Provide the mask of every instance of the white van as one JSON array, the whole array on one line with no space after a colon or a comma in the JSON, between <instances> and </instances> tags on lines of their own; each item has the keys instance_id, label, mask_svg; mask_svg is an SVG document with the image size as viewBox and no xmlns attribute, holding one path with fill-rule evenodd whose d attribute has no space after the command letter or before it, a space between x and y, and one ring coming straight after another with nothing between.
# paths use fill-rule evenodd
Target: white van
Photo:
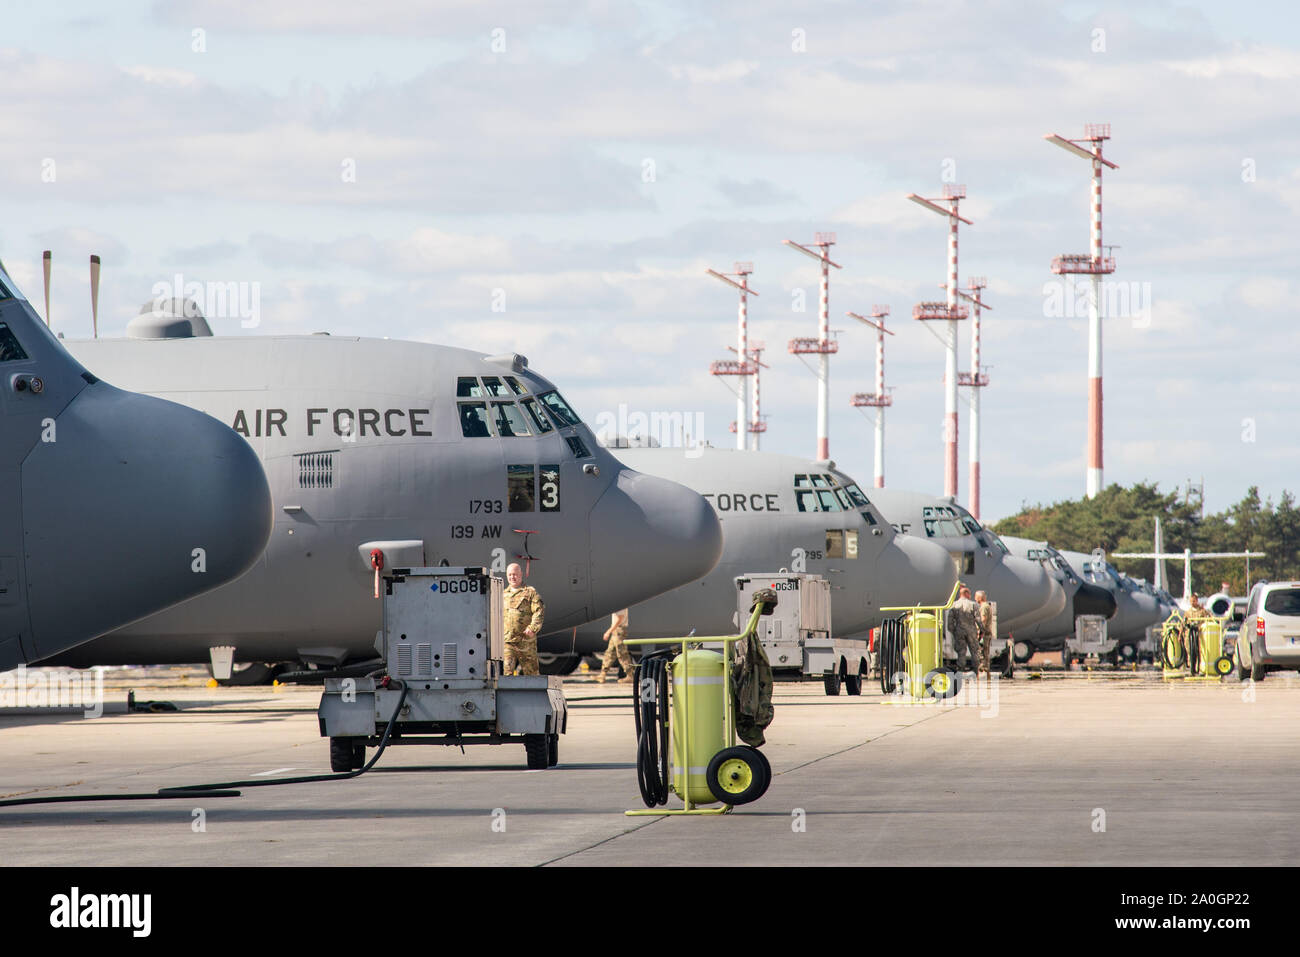
<instances>
[{"instance_id":1,"label":"white van","mask_svg":"<svg viewBox=\"0 0 1300 957\"><path fill-rule=\"evenodd\" d=\"M1285 669L1300 669L1300 581L1270 583L1260 582L1255 584L1249 595L1240 632L1236 644L1238 675L1244 679L1248 675L1254 680L1262 680L1269 671Z\"/></svg>"}]
</instances>

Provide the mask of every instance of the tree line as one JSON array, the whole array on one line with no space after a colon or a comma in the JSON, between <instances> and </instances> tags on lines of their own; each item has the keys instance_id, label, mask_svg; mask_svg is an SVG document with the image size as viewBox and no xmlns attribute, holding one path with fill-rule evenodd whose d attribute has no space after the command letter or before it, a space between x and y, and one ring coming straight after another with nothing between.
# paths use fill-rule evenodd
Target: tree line
<instances>
[{"instance_id":1,"label":"tree line","mask_svg":"<svg viewBox=\"0 0 1300 957\"><path fill-rule=\"evenodd\" d=\"M1285 490L1276 504L1270 499L1262 500L1257 486L1251 486L1242 499L1221 512L1202 516L1203 504L1197 491L1161 493L1157 484L1140 483L1127 488L1112 483L1095 498L1031 506L991 526L996 533L1046 541L1060 549L1089 552L1099 547L1108 552L1151 552L1154 548L1155 517L1160 516L1164 551L1261 551L1266 557L1249 559L1250 582L1300 579L1300 511L1291 492ZM1203 596L1219 590L1224 581L1233 595L1244 595L1248 592L1247 559L1207 559L1192 562L1193 590ZM1111 559L1120 571L1150 581L1154 578L1154 562L1149 559ZM1165 563L1168 590L1179 596L1183 589L1183 562L1169 559Z\"/></svg>"}]
</instances>

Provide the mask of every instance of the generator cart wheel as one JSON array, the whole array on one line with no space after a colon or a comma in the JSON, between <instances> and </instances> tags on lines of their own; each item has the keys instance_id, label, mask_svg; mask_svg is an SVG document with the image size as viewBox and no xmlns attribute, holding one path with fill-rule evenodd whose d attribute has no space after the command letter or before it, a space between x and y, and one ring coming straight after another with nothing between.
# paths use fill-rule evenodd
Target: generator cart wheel
<instances>
[{"instance_id":1,"label":"generator cart wheel","mask_svg":"<svg viewBox=\"0 0 1300 957\"><path fill-rule=\"evenodd\" d=\"M852 696L860 696L861 692L863 677L863 671L860 670L858 674L854 675L845 674L843 677L843 683L847 695Z\"/></svg>"},{"instance_id":2,"label":"generator cart wheel","mask_svg":"<svg viewBox=\"0 0 1300 957\"><path fill-rule=\"evenodd\" d=\"M954 671L942 668L927 672L924 681L925 695L939 699L954 697L960 689L962 681L961 675Z\"/></svg>"},{"instance_id":3,"label":"generator cart wheel","mask_svg":"<svg viewBox=\"0 0 1300 957\"><path fill-rule=\"evenodd\" d=\"M829 696L838 696L840 692L841 678L838 670L823 676L825 693Z\"/></svg>"},{"instance_id":4,"label":"generator cart wheel","mask_svg":"<svg viewBox=\"0 0 1300 957\"><path fill-rule=\"evenodd\" d=\"M330 737L330 761L332 772L347 772L353 770L354 739L346 736Z\"/></svg>"},{"instance_id":5,"label":"generator cart wheel","mask_svg":"<svg viewBox=\"0 0 1300 957\"><path fill-rule=\"evenodd\" d=\"M769 785L772 779L772 772L770 763L763 752L757 748L752 748L753 753L756 758L763 766L764 772Z\"/></svg>"},{"instance_id":6,"label":"generator cart wheel","mask_svg":"<svg viewBox=\"0 0 1300 957\"><path fill-rule=\"evenodd\" d=\"M1227 656L1220 655L1213 664L1213 672L1220 676L1226 676L1232 671L1233 667L1231 659Z\"/></svg>"},{"instance_id":7,"label":"generator cart wheel","mask_svg":"<svg viewBox=\"0 0 1300 957\"><path fill-rule=\"evenodd\" d=\"M555 767L558 763L558 749L559 733L554 733L547 736L547 749L548 753L547 764L548 767Z\"/></svg>"},{"instance_id":8,"label":"generator cart wheel","mask_svg":"<svg viewBox=\"0 0 1300 957\"><path fill-rule=\"evenodd\" d=\"M549 748L546 734L538 733L524 734L524 743L527 759L527 766L529 770L541 770L548 768Z\"/></svg>"},{"instance_id":9,"label":"generator cart wheel","mask_svg":"<svg viewBox=\"0 0 1300 957\"><path fill-rule=\"evenodd\" d=\"M351 759L351 770L359 770L365 765L366 757L366 746L363 738L357 738L353 745Z\"/></svg>"},{"instance_id":10,"label":"generator cart wheel","mask_svg":"<svg viewBox=\"0 0 1300 957\"><path fill-rule=\"evenodd\" d=\"M706 781L711 794L721 803L732 806L749 803L760 798L770 784L770 776L766 760L754 749L747 746L736 746L722 750L713 756L706 771Z\"/></svg>"}]
</instances>

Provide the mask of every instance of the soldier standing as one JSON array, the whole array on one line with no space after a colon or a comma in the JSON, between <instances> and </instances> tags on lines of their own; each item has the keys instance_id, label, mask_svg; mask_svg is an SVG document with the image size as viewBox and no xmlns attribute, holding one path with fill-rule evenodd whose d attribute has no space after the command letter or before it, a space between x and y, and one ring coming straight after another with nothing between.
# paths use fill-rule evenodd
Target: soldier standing
<instances>
[{"instance_id":1,"label":"soldier standing","mask_svg":"<svg viewBox=\"0 0 1300 957\"><path fill-rule=\"evenodd\" d=\"M618 683L631 683L634 666L631 656L624 643L626 637L628 624L628 610L624 609L613 614L611 625L604 634L603 639L608 645L602 660L602 667L596 681L603 683L607 674L613 667L616 656L624 675Z\"/></svg>"},{"instance_id":2,"label":"soldier standing","mask_svg":"<svg viewBox=\"0 0 1300 957\"><path fill-rule=\"evenodd\" d=\"M994 638L993 629L993 609L985 591L980 590L975 593L975 599L978 604L978 615L979 639L981 647L981 658L982 668L986 673L990 671L990 657L991 643Z\"/></svg>"},{"instance_id":3,"label":"soldier standing","mask_svg":"<svg viewBox=\"0 0 1300 957\"><path fill-rule=\"evenodd\" d=\"M960 670L964 649L967 655L970 669L977 672L980 666L979 633L979 618L978 605L972 600L970 588L962 584L959 591L960 596L951 608L949 615L949 627L952 633L955 657Z\"/></svg>"},{"instance_id":4,"label":"soldier standing","mask_svg":"<svg viewBox=\"0 0 1300 957\"><path fill-rule=\"evenodd\" d=\"M544 614L544 604L534 587L522 585L523 576L520 564L514 563L507 568L508 587L504 591L504 674L539 675L539 667L536 640L543 622Z\"/></svg>"}]
</instances>

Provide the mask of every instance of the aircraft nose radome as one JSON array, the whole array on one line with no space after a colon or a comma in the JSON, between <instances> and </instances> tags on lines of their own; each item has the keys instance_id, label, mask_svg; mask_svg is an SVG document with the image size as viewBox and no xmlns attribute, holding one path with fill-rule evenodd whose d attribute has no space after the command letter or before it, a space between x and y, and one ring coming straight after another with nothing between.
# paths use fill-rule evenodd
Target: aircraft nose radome
<instances>
[{"instance_id":1,"label":"aircraft nose radome","mask_svg":"<svg viewBox=\"0 0 1300 957\"><path fill-rule=\"evenodd\" d=\"M1044 570L1040 564L1012 556L1004 556L990 576L989 599L998 603L999 627L1009 629L1026 626L1053 616L1064 609L1065 597L1064 590Z\"/></svg>"},{"instance_id":2,"label":"aircraft nose radome","mask_svg":"<svg viewBox=\"0 0 1300 957\"><path fill-rule=\"evenodd\" d=\"M883 549L877 560L877 573L884 606L923 605L940 605L947 601L957 578L955 566L947 550L934 543L908 535L896 535L889 547Z\"/></svg>"},{"instance_id":3,"label":"aircraft nose radome","mask_svg":"<svg viewBox=\"0 0 1300 957\"><path fill-rule=\"evenodd\" d=\"M714 568L721 556L723 544L721 525L711 506L699 494L672 481L622 468L615 480L596 503L591 514L592 597L597 606L615 609L637 603L702 577Z\"/></svg>"},{"instance_id":4,"label":"aircraft nose radome","mask_svg":"<svg viewBox=\"0 0 1300 957\"><path fill-rule=\"evenodd\" d=\"M1144 629L1148 626L1162 620L1161 609L1158 601L1152 596L1139 593L1131 596L1135 601L1136 619L1135 624L1140 628Z\"/></svg>"},{"instance_id":5,"label":"aircraft nose radome","mask_svg":"<svg viewBox=\"0 0 1300 957\"><path fill-rule=\"evenodd\" d=\"M1083 581L1076 592L1073 601L1073 616L1086 615L1101 615L1109 619L1114 617L1118 607L1115 597L1107 590Z\"/></svg>"},{"instance_id":6,"label":"aircraft nose radome","mask_svg":"<svg viewBox=\"0 0 1300 957\"><path fill-rule=\"evenodd\" d=\"M250 568L263 552L272 528L272 505L268 481L256 454L244 439L213 417L168 401L125 392L101 382L83 391L58 417L56 441L37 445L24 463L22 473L28 583L34 644L39 657L45 657L229 582ZM67 601L68 587L74 588L79 601Z\"/></svg>"}]
</instances>

